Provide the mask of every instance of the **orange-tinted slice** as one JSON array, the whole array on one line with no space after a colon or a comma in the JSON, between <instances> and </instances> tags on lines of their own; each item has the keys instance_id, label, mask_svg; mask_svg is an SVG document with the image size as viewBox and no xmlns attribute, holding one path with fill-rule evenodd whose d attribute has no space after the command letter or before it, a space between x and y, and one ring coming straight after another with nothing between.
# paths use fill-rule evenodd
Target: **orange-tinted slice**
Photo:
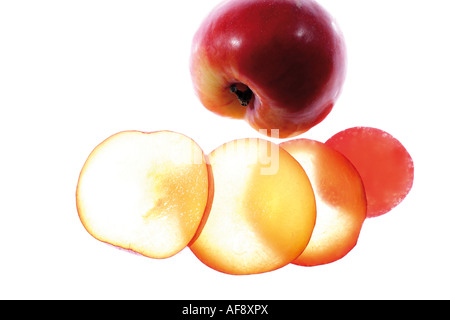
<instances>
[{"instance_id":1,"label":"orange-tinted slice","mask_svg":"<svg viewBox=\"0 0 450 320\"><path fill-rule=\"evenodd\" d=\"M309 179L300 164L287 152L274 143L261 139L241 139L224 144L212 152L208 157L210 161L214 178L214 197L208 218L198 237L191 246L193 253L206 265L218 271L230 274L252 274L272 271L288 264L304 250L311 236L315 223L316 211L314 194Z\"/></svg>"},{"instance_id":2,"label":"orange-tinted slice","mask_svg":"<svg viewBox=\"0 0 450 320\"><path fill-rule=\"evenodd\" d=\"M357 242L364 221L366 217L366 201L363 184L358 173L348 159L330 147L320 142L306 139L297 139L279 144L282 148L288 151L302 166L308 175L315 193L317 208L317 222L310 241L304 252L292 263L304 266L315 266L330 263L340 259L353 249Z\"/></svg>"}]
</instances>

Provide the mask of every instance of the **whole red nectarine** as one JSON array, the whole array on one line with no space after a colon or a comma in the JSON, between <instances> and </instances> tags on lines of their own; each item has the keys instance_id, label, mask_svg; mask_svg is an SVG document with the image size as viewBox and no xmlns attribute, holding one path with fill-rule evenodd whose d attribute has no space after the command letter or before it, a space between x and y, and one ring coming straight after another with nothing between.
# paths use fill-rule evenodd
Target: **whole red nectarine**
<instances>
[{"instance_id":1,"label":"whole red nectarine","mask_svg":"<svg viewBox=\"0 0 450 320\"><path fill-rule=\"evenodd\" d=\"M345 47L343 37L334 19L314 0L228 0L217 6L205 19L193 38L190 67L194 88L200 100L206 108L222 116L245 119L254 129L279 129L279 138L285 138L303 133L324 119L332 109L341 91L345 77L346 63Z\"/></svg>"}]
</instances>

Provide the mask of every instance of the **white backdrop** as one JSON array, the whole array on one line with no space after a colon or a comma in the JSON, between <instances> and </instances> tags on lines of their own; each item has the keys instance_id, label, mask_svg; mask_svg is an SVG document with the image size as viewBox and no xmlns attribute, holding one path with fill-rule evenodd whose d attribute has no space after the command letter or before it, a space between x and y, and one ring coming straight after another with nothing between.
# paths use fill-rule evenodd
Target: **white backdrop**
<instances>
[{"instance_id":1,"label":"white backdrop","mask_svg":"<svg viewBox=\"0 0 450 320\"><path fill-rule=\"evenodd\" d=\"M111 134L124 130L153 131L163 129L181 132L191 137L208 152L223 143L236 138L260 136L243 121L222 119L203 108L193 92L188 67L191 38L204 17L219 0L127 1L18 1L0 2L0 219L0 299L303 299L373 299L450 298L449 253L450 238L449 179L448 117L450 77L449 2L445 0L376 0L324 0L320 1L336 18L346 37L349 67L343 94L331 114L319 125L302 136L323 141L340 130L357 125L372 126L385 130L403 142L415 161L415 182L412 190L403 203L386 215L365 221L357 247L340 261L320 267L306 268L291 265L267 274L248 276L229 276L206 267L187 249L169 259L155 260L132 254L101 243L87 233L78 219L75 203L75 191L78 175L91 150Z\"/></svg>"}]
</instances>

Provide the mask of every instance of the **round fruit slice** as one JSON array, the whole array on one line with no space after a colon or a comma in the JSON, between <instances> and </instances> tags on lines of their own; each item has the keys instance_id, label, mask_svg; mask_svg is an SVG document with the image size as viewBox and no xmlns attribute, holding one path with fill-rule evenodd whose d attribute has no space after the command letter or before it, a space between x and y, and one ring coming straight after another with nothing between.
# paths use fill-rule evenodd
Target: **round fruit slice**
<instances>
[{"instance_id":1,"label":"round fruit slice","mask_svg":"<svg viewBox=\"0 0 450 320\"><path fill-rule=\"evenodd\" d=\"M280 143L281 147L289 152L303 167L310 179L315 194L317 207L317 222L310 241L304 252L292 263L304 266L315 266L330 263L340 259L353 249L357 242L364 221L366 217L366 199L363 184L358 173L348 159L330 147L320 142L306 139L299 139Z\"/></svg>"},{"instance_id":2,"label":"round fruit slice","mask_svg":"<svg viewBox=\"0 0 450 320\"><path fill-rule=\"evenodd\" d=\"M326 144L345 155L353 164L361 175L365 188L368 203L367 216L372 217L383 215L399 204L406 196L412 187L414 178L414 166L413 161L409 153L401 143L391 135L386 132L379 129L368 127L355 127L344 130L338 133L329 139Z\"/></svg>"},{"instance_id":3,"label":"round fruit slice","mask_svg":"<svg viewBox=\"0 0 450 320\"><path fill-rule=\"evenodd\" d=\"M274 143L261 139L242 139L229 142L216 149L208 156L211 164L214 178L214 197L210 213L198 237L191 246L193 253L206 265L218 271L230 274L253 274L271 271L288 264L304 250L311 236L315 223L316 211L314 195L311 184L304 170L291 155Z\"/></svg>"},{"instance_id":4,"label":"round fruit slice","mask_svg":"<svg viewBox=\"0 0 450 320\"><path fill-rule=\"evenodd\" d=\"M203 152L193 140L181 134L165 131L146 133L135 131L124 131L111 136L96 147L89 156L81 172L77 187L76 198L79 217L86 230L97 239L154 258L168 258L186 247L196 233L208 202L209 186L208 170Z\"/></svg>"}]
</instances>

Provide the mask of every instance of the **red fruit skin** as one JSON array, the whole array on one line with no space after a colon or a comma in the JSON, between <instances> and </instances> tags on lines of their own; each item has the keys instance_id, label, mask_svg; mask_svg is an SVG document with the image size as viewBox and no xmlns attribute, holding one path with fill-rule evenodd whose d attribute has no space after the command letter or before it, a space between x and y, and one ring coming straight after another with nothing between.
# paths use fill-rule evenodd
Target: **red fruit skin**
<instances>
[{"instance_id":1,"label":"red fruit skin","mask_svg":"<svg viewBox=\"0 0 450 320\"><path fill-rule=\"evenodd\" d=\"M350 160L360 174L365 188L367 200L367 218L376 217L385 214L401 203L410 191L413 185L414 175L414 164L411 156L401 142L385 131L376 128L368 127L355 127L341 131L330 138L325 144L340 152Z\"/></svg>"},{"instance_id":2,"label":"red fruit skin","mask_svg":"<svg viewBox=\"0 0 450 320\"><path fill-rule=\"evenodd\" d=\"M296 136L306 131L323 120L332 109L341 91L344 82L346 70L346 57L344 39L333 18L318 4L313 0L229 0L216 7L204 20L193 39L190 65L190 69L195 91L206 108L222 116L246 119L254 129L279 129L279 138ZM230 85L240 83L249 87L254 95L247 107L242 107L234 93L230 93Z\"/></svg>"}]
</instances>

